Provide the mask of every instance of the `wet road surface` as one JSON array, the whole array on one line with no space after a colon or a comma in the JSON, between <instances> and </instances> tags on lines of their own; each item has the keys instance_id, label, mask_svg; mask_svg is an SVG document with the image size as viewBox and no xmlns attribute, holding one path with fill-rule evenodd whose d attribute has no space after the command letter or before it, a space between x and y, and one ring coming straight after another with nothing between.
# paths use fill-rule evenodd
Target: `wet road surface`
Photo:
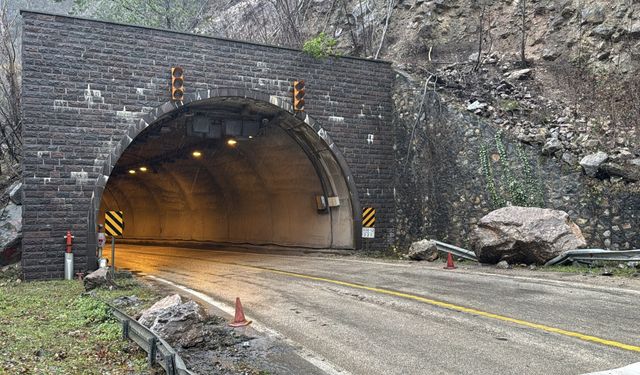
<instances>
[{"instance_id":1,"label":"wet road surface","mask_svg":"<svg viewBox=\"0 0 640 375\"><path fill-rule=\"evenodd\" d=\"M269 327L349 373L356 374L579 374L619 367L640 361L640 289L588 286L580 289L574 284L533 277L513 277L460 270L443 270L439 264L380 261L349 257L270 254L252 250L227 249L205 250L153 246L121 245L117 248L116 265L183 285L231 305L237 296L241 298L247 314L264 326Z\"/></svg>"}]
</instances>

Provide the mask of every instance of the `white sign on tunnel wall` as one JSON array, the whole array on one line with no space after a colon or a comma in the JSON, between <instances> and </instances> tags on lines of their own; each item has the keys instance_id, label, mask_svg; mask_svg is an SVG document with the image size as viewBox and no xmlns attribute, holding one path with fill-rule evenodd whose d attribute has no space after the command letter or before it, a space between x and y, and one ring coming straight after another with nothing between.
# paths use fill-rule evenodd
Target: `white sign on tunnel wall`
<instances>
[{"instance_id":1,"label":"white sign on tunnel wall","mask_svg":"<svg viewBox=\"0 0 640 375\"><path fill-rule=\"evenodd\" d=\"M375 238L375 228L371 228L363 227L362 230L362 238Z\"/></svg>"}]
</instances>

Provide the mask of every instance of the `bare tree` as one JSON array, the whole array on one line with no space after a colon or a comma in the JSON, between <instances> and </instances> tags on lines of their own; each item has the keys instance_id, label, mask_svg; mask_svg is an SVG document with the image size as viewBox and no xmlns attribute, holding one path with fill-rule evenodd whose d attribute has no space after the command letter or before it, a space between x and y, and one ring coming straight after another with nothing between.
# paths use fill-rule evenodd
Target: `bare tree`
<instances>
[{"instance_id":1,"label":"bare tree","mask_svg":"<svg viewBox=\"0 0 640 375\"><path fill-rule=\"evenodd\" d=\"M478 28L478 54L475 65L473 69L476 72L480 67L482 59L483 48L484 36L484 26L486 10L486 3L482 0L479 5L480 7L479 23Z\"/></svg>"},{"instance_id":2,"label":"bare tree","mask_svg":"<svg viewBox=\"0 0 640 375\"><path fill-rule=\"evenodd\" d=\"M374 49L373 42L375 29L373 25L376 23L373 16L373 2L359 0L351 13L347 8L347 0L341 0L342 8L346 22L348 26L355 53L365 57L374 57ZM387 0L387 8L392 10L393 1ZM389 18L391 13L387 12Z\"/></svg>"},{"instance_id":3,"label":"bare tree","mask_svg":"<svg viewBox=\"0 0 640 375\"><path fill-rule=\"evenodd\" d=\"M100 19L142 25L146 26L168 28L166 29L188 32L197 32L199 27L208 19L209 12L214 5L212 0L193 1L189 0L73 0L74 4L72 12L76 14L89 14ZM63 0L54 0L58 2Z\"/></svg>"},{"instance_id":4,"label":"bare tree","mask_svg":"<svg viewBox=\"0 0 640 375\"><path fill-rule=\"evenodd\" d=\"M303 32L304 28L304 24L307 19L307 12L310 6L311 0L269 0L274 8L277 18L276 31L280 43L288 46L297 48L301 47L305 40L307 35Z\"/></svg>"},{"instance_id":5,"label":"bare tree","mask_svg":"<svg viewBox=\"0 0 640 375\"><path fill-rule=\"evenodd\" d=\"M525 66L527 61L526 58L526 44L527 30L526 26L527 16L527 4L526 0L520 0L520 4L521 26L521 40L520 47L521 63Z\"/></svg>"},{"instance_id":6,"label":"bare tree","mask_svg":"<svg viewBox=\"0 0 640 375\"><path fill-rule=\"evenodd\" d=\"M21 84L20 63L17 48L17 34L15 30L16 17L10 20L6 3L0 9L0 157L11 165L19 163L22 147L21 131L22 127L21 100ZM13 175L20 172L12 170Z\"/></svg>"},{"instance_id":7,"label":"bare tree","mask_svg":"<svg viewBox=\"0 0 640 375\"><path fill-rule=\"evenodd\" d=\"M382 34L378 48L374 56L374 59L378 59L379 54L382 48L385 38L391 16L396 5L396 0L387 0L387 4L385 20L385 24L383 29Z\"/></svg>"}]
</instances>

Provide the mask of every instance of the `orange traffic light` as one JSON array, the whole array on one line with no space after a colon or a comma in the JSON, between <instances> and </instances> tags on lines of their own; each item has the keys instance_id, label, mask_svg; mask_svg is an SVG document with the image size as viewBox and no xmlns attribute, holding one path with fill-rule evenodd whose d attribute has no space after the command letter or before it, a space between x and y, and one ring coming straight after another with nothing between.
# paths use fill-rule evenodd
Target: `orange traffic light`
<instances>
[{"instance_id":1,"label":"orange traffic light","mask_svg":"<svg viewBox=\"0 0 640 375\"><path fill-rule=\"evenodd\" d=\"M294 81L293 88L293 107L295 112L303 112L305 103L304 99L305 93L305 83L303 79L298 81Z\"/></svg>"},{"instance_id":2,"label":"orange traffic light","mask_svg":"<svg viewBox=\"0 0 640 375\"><path fill-rule=\"evenodd\" d=\"M175 101L179 101L183 100L184 94L184 68L177 66L171 68L171 98Z\"/></svg>"}]
</instances>

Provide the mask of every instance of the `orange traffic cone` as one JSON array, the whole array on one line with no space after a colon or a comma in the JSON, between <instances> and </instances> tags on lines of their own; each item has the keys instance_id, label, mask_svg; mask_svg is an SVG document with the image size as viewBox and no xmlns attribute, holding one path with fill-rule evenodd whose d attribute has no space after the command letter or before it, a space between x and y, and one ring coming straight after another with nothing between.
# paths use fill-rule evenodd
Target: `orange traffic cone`
<instances>
[{"instance_id":1,"label":"orange traffic cone","mask_svg":"<svg viewBox=\"0 0 640 375\"><path fill-rule=\"evenodd\" d=\"M229 326L234 327L240 327L250 325L251 321L246 320L243 310L243 308L239 297L237 297L236 300L235 312L235 316L234 321L229 323Z\"/></svg>"},{"instance_id":2,"label":"orange traffic cone","mask_svg":"<svg viewBox=\"0 0 640 375\"><path fill-rule=\"evenodd\" d=\"M453 258L451 253L448 253L447 260L447 265L443 268L446 269L455 269L457 268L454 264Z\"/></svg>"}]
</instances>

